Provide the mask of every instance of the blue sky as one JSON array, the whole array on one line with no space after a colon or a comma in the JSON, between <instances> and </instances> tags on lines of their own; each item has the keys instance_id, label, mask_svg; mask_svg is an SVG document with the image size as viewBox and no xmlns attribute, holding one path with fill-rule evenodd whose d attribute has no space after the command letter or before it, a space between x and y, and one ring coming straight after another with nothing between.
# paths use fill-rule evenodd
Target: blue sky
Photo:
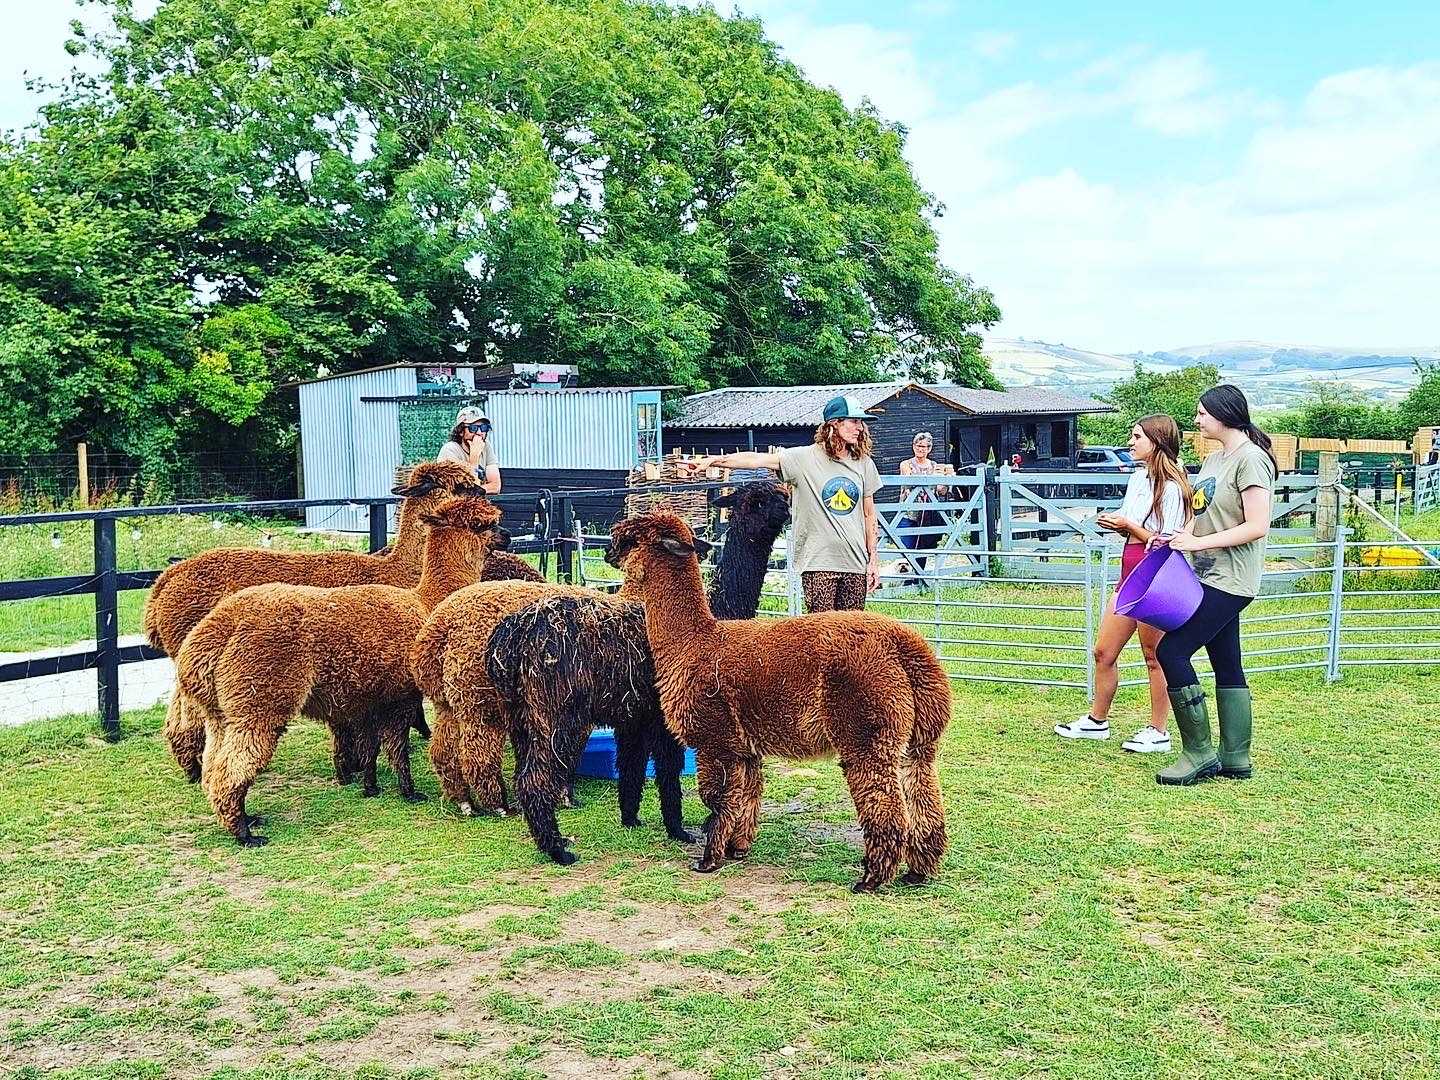
<instances>
[{"instance_id":1,"label":"blue sky","mask_svg":"<svg viewBox=\"0 0 1440 1080\"><path fill-rule=\"evenodd\" d=\"M907 153L922 184L948 208L937 224L946 262L993 289L1006 317L996 332L1104 350L1162 349L1238 338L1318 345L1436 348L1440 333L1440 2L1305 3L1287 0L1195 4L1032 2L739 0L814 81L833 86L853 105L865 96L910 131ZM71 64L61 47L72 8L61 0L26 4L4 0L8 22L0 44L0 126L15 127L34 117L18 71L60 74Z\"/></svg>"}]
</instances>

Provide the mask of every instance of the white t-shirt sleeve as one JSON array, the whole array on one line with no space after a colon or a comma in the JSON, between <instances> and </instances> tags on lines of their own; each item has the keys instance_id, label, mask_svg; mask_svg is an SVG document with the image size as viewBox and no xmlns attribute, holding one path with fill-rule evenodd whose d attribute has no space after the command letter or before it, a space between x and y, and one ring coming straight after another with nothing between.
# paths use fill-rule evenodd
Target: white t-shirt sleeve
<instances>
[{"instance_id":1,"label":"white t-shirt sleeve","mask_svg":"<svg viewBox=\"0 0 1440 1080\"><path fill-rule=\"evenodd\" d=\"M1161 506L1162 522L1158 531L1165 534L1177 533L1184 528L1186 520L1183 494L1179 484L1171 482L1166 484Z\"/></svg>"},{"instance_id":2,"label":"white t-shirt sleeve","mask_svg":"<svg viewBox=\"0 0 1440 1080\"><path fill-rule=\"evenodd\" d=\"M1136 469L1129 477L1119 513L1123 517L1137 524L1144 525L1144 519L1150 514L1151 487L1147 475L1143 469Z\"/></svg>"}]
</instances>

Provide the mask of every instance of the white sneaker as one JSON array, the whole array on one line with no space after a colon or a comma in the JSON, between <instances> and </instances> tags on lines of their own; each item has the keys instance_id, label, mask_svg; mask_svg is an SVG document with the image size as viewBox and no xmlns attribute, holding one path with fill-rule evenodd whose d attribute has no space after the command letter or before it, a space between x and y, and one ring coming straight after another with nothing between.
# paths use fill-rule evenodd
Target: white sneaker
<instances>
[{"instance_id":1,"label":"white sneaker","mask_svg":"<svg viewBox=\"0 0 1440 1080\"><path fill-rule=\"evenodd\" d=\"M1122 750L1138 753L1169 753L1172 747L1171 738L1167 732L1162 732L1147 724L1122 744Z\"/></svg>"},{"instance_id":2,"label":"white sneaker","mask_svg":"<svg viewBox=\"0 0 1440 1080\"><path fill-rule=\"evenodd\" d=\"M1110 733L1108 721L1097 720L1087 714L1074 721L1062 724L1057 724L1054 729L1055 733L1063 738L1074 739L1108 740Z\"/></svg>"}]
</instances>

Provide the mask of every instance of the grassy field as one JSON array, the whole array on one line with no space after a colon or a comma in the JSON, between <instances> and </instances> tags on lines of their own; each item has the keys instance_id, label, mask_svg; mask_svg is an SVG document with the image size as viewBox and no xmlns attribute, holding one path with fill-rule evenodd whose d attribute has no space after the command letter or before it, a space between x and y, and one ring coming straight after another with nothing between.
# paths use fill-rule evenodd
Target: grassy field
<instances>
[{"instance_id":1,"label":"grassy field","mask_svg":"<svg viewBox=\"0 0 1440 1080\"><path fill-rule=\"evenodd\" d=\"M942 761L953 845L939 882L919 890L852 896L859 856L853 814L834 763L770 763L762 828L751 859L707 878L688 871L689 852L663 838L651 793L642 830L619 828L612 785L584 783L584 808L561 816L583 862L568 870L540 861L517 818L461 820L439 803L428 767L416 769L429 803L403 805L385 774L379 800L333 785L326 736L311 723L296 724L249 800L273 841L266 849L237 850L165 755L156 711L126 716L128 736L114 747L96 741L89 720L55 721L0 732L0 1073L31 1078L122 1078L530 1080L539 1077L878 1077L1431 1076L1440 1070L1440 813L1433 796L1440 751L1440 675L1351 673L1334 688L1309 675L1270 676L1257 684L1257 779L1177 790L1154 785L1155 759L1123 755L1116 744L1061 744L1049 726L1075 711L1073 693L962 686ZM1116 711L1140 716L1133 694Z\"/></svg>"}]
</instances>

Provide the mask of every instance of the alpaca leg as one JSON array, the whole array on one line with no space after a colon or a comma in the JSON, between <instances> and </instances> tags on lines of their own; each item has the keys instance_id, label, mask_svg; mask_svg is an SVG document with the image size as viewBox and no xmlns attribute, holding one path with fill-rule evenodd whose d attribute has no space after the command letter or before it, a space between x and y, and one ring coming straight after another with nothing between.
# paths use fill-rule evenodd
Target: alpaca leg
<instances>
[{"instance_id":1,"label":"alpaca leg","mask_svg":"<svg viewBox=\"0 0 1440 1080\"><path fill-rule=\"evenodd\" d=\"M683 818L681 780L685 757L685 747L676 740L657 716L651 719L648 740L655 763L655 775L662 816L666 831L670 837L683 843L692 843L697 839L685 826Z\"/></svg>"},{"instance_id":2,"label":"alpaca leg","mask_svg":"<svg viewBox=\"0 0 1440 1080\"><path fill-rule=\"evenodd\" d=\"M413 722L414 708L407 703L389 711L381 736L388 760L396 776L398 789L402 799L408 802L422 801L427 797L415 788L411 769L409 733Z\"/></svg>"},{"instance_id":3,"label":"alpaca leg","mask_svg":"<svg viewBox=\"0 0 1440 1080\"><path fill-rule=\"evenodd\" d=\"M909 825L896 761L888 757L870 757L861 751L843 760L841 764L863 830L865 851L861 878L853 885L856 892L876 891L894 878L899 864L906 854Z\"/></svg>"},{"instance_id":4,"label":"alpaca leg","mask_svg":"<svg viewBox=\"0 0 1440 1080\"><path fill-rule=\"evenodd\" d=\"M466 722L463 729L460 758L465 785L474 795L474 811L492 811L502 816L511 811L503 778L503 755L507 731L493 720Z\"/></svg>"},{"instance_id":5,"label":"alpaca leg","mask_svg":"<svg viewBox=\"0 0 1440 1080\"><path fill-rule=\"evenodd\" d=\"M563 765L551 757L548 746L538 745L528 725L518 722L512 732L516 761L515 785L516 797L528 828L539 850L561 865L571 865L578 859L568 848L566 839L561 835L556 814L556 805L563 774Z\"/></svg>"},{"instance_id":6,"label":"alpaca leg","mask_svg":"<svg viewBox=\"0 0 1440 1080\"><path fill-rule=\"evenodd\" d=\"M730 858L741 859L748 856L758 830L759 813L762 791L762 767L760 758L747 758L739 762L741 791L741 803L742 813L726 853Z\"/></svg>"},{"instance_id":7,"label":"alpaca leg","mask_svg":"<svg viewBox=\"0 0 1440 1080\"><path fill-rule=\"evenodd\" d=\"M431 730L425 719L423 703L423 699L416 699L413 715L410 721L410 725L421 739L428 741L432 735Z\"/></svg>"},{"instance_id":8,"label":"alpaca leg","mask_svg":"<svg viewBox=\"0 0 1440 1080\"><path fill-rule=\"evenodd\" d=\"M267 838L250 832L254 820L246 814L245 797L255 777L271 760L279 738L285 728L285 720L275 717L228 718L214 753L207 751L204 764L206 789L213 809L221 825L234 835L241 846L257 846L267 842Z\"/></svg>"},{"instance_id":9,"label":"alpaca leg","mask_svg":"<svg viewBox=\"0 0 1440 1080\"><path fill-rule=\"evenodd\" d=\"M931 745L914 758L907 757L900 767L900 780L908 811L910 830L906 855L910 870L900 879L906 884L920 884L937 873L940 862L947 848L946 823L936 761L937 746Z\"/></svg>"},{"instance_id":10,"label":"alpaca leg","mask_svg":"<svg viewBox=\"0 0 1440 1080\"><path fill-rule=\"evenodd\" d=\"M206 734L205 722L201 711L192 705L187 706L186 697L177 687L167 708L164 735L175 759L191 783L200 781Z\"/></svg>"},{"instance_id":11,"label":"alpaca leg","mask_svg":"<svg viewBox=\"0 0 1440 1080\"><path fill-rule=\"evenodd\" d=\"M645 734L630 717L616 723L614 728L618 779L618 794L622 826L634 828L642 824L638 814L643 795L647 762L649 755Z\"/></svg>"},{"instance_id":12,"label":"alpaca leg","mask_svg":"<svg viewBox=\"0 0 1440 1080\"><path fill-rule=\"evenodd\" d=\"M715 803L712 809L712 821L702 859L695 865L695 870L702 873L713 872L722 866L732 838L743 813L743 769L736 759L718 755L697 753L697 774L702 791L708 790L714 793Z\"/></svg>"},{"instance_id":13,"label":"alpaca leg","mask_svg":"<svg viewBox=\"0 0 1440 1080\"><path fill-rule=\"evenodd\" d=\"M329 728L332 740L332 762L337 783L343 786L352 783L359 768L359 756L355 748L356 736L351 728L343 724L329 723Z\"/></svg>"},{"instance_id":14,"label":"alpaca leg","mask_svg":"<svg viewBox=\"0 0 1440 1080\"><path fill-rule=\"evenodd\" d=\"M429 748L429 756L441 788L443 798L456 804L461 814L467 816L473 815L474 811L471 792L465 782L461 759L458 721L447 706L436 703L435 722Z\"/></svg>"},{"instance_id":15,"label":"alpaca leg","mask_svg":"<svg viewBox=\"0 0 1440 1080\"><path fill-rule=\"evenodd\" d=\"M383 723L383 714L379 711L373 711L366 715L359 729L352 729L354 741L352 745L359 757L359 767L362 772L362 798L377 798L380 792L378 783L377 768L381 742L381 732L380 727Z\"/></svg>"}]
</instances>

